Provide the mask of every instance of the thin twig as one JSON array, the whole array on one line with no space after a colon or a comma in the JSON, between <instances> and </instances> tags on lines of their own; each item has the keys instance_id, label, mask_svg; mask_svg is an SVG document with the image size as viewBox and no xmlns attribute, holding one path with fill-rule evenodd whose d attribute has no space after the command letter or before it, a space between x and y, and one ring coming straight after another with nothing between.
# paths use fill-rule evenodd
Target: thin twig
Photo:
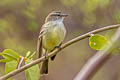
<instances>
[{"instance_id":1,"label":"thin twig","mask_svg":"<svg viewBox=\"0 0 120 80\"><path fill-rule=\"evenodd\" d=\"M118 43L120 40L120 28L118 28L118 29L113 37L112 36L111 44L112 45L108 46L109 47L104 50L97 52L92 58L91 57L89 61L88 59L88 61L83 67L81 70L74 79L75 80L88 80L92 78L92 77L102 65L102 63L103 63L107 60L109 59L111 51L116 48L120 45L120 43Z\"/></svg>"},{"instance_id":2,"label":"thin twig","mask_svg":"<svg viewBox=\"0 0 120 80\"><path fill-rule=\"evenodd\" d=\"M90 34L93 34L104 31L117 28L120 26L120 24L116 24L118 25L105 26L107 27L100 28L87 33L77 37L67 42L61 46L61 49L57 49L50 53L48 55L46 58L49 59L47 58L51 57L63 49L72 44L77 42L90 36ZM35 65L45 60L45 58L44 56L40 58L35 60L32 62L23 66L22 67L11 72L1 77L0 76L0 80L5 80L23 71L33 66L34 65Z\"/></svg>"}]
</instances>

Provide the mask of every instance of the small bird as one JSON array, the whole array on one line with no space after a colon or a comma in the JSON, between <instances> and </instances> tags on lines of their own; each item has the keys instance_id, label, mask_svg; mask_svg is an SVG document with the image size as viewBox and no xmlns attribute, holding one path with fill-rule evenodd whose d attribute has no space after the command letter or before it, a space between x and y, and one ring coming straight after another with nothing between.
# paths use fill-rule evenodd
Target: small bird
<instances>
[{"instance_id":1,"label":"small bird","mask_svg":"<svg viewBox=\"0 0 120 80\"><path fill-rule=\"evenodd\" d=\"M39 59L43 54L43 48L45 52L44 55L46 57L48 53L52 52L55 48L59 48L61 45L64 39L66 34L66 30L63 22L64 18L68 16L67 14L63 14L62 12L58 11L54 11L52 12L46 17L45 22L45 23L42 27L39 34L37 46L37 52L39 56ZM48 74L48 63L49 59L46 59L45 62L44 60L40 66L40 74ZM55 60L54 59L56 55L55 55L51 57L51 60Z\"/></svg>"}]
</instances>

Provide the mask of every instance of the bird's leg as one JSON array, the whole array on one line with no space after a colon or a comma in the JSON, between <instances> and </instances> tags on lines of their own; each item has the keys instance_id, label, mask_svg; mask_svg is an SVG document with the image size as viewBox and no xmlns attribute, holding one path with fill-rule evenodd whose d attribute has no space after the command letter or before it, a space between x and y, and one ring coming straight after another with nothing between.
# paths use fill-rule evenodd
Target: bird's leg
<instances>
[{"instance_id":1,"label":"bird's leg","mask_svg":"<svg viewBox=\"0 0 120 80\"><path fill-rule=\"evenodd\" d=\"M49 51L51 52L55 50L56 49L61 49L62 42L57 46L55 46L53 50Z\"/></svg>"},{"instance_id":2,"label":"bird's leg","mask_svg":"<svg viewBox=\"0 0 120 80\"><path fill-rule=\"evenodd\" d=\"M54 48L61 49L62 42L57 46Z\"/></svg>"},{"instance_id":3,"label":"bird's leg","mask_svg":"<svg viewBox=\"0 0 120 80\"><path fill-rule=\"evenodd\" d=\"M45 50L45 54L44 55L46 60L47 54L47 50Z\"/></svg>"},{"instance_id":4,"label":"bird's leg","mask_svg":"<svg viewBox=\"0 0 120 80\"><path fill-rule=\"evenodd\" d=\"M57 47L57 49L61 49L62 42L58 45L60 46L56 46L52 51L56 49ZM55 54L55 55L51 57L51 60L54 60L57 54Z\"/></svg>"}]
</instances>

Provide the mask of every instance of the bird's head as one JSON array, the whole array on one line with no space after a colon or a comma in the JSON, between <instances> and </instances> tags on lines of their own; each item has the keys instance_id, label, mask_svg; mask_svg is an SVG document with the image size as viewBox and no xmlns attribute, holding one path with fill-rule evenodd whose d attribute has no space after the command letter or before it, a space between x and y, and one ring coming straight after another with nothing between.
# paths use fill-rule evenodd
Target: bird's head
<instances>
[{"instance_id":1,"label":"bird's head","mask_svg":"<svg viewBox=\"0 0 120 80\"><path fill-rule=\"evenodd\" d=\"M63 12L58 11L54 11L50 13L46 18L45 22L52 21L60 20L63 21L65 17L69 16L66 14L61 13Z\"/></svg>"}]
</instances>

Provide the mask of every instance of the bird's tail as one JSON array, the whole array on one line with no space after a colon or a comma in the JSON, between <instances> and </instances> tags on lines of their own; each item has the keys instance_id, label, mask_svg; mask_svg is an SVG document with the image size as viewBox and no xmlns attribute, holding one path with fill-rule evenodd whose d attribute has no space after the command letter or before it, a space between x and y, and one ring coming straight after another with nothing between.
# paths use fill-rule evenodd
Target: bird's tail
<instances>
[{"instance_id":1,"label":"bird's tail","mask_svg":"<svg viewBox=\"0 0 120 80\"><path fill-rule=\"evenodd\" d=\"M46 74L48 74L48 61L50 60L46 59L48 60L43 61L41 65L40 72L41 75Z\"/></svg>"},{"instance_id":2,"label":"bird's tail","mask_svg":"<svg viewBox=\"0 0 120 80\"><path fill-rule=\"evenodd\" d=\"M52 62L55 58L56 56L56 55L55 53L55 55L51 57Z\"/></svg>"}]
</instances>

